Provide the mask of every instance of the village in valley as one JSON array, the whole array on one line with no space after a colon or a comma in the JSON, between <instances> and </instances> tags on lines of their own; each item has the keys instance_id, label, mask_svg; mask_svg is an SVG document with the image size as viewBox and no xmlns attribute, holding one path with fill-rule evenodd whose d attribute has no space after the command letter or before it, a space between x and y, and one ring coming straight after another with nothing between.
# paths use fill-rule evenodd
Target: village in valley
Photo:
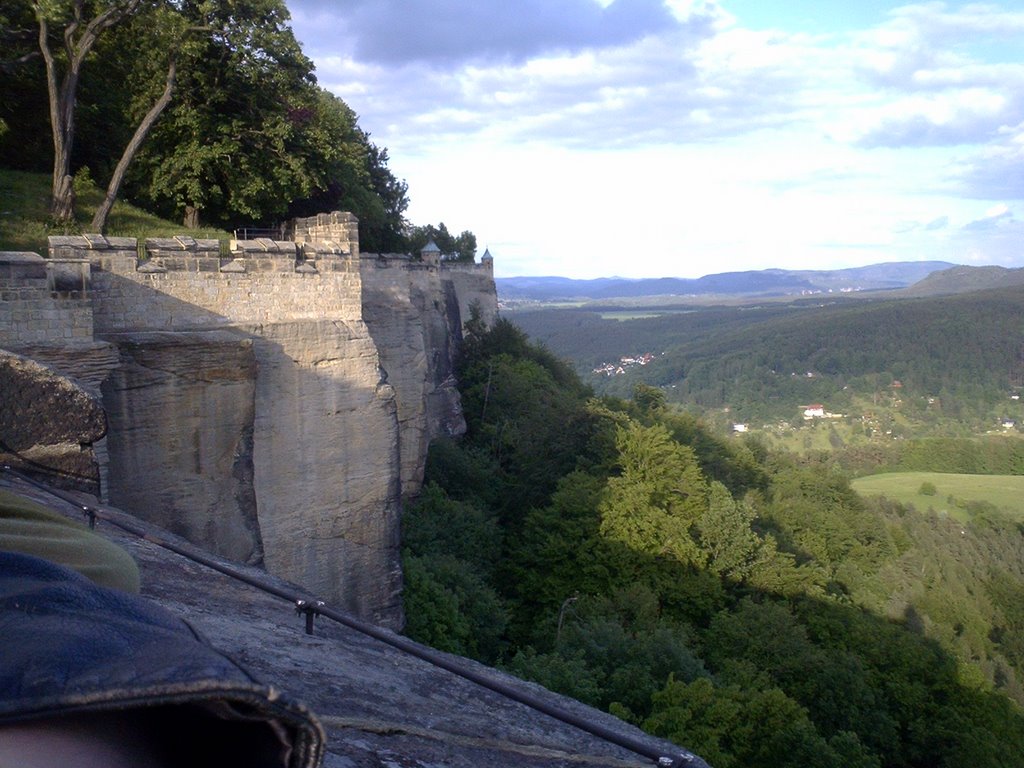
<instances>
[{"instance_id":1,"label":"village in valley","mask_svg":"<svg viewBox=\"0 0 1024 768\"><path fill-rule=\"evenodd\" d=\"M611 377L625 374L630 369L639 366L646 366L655 360L656 356L652 353L647 352L636 356L622 356L617 363L604 362L592 369L592 373L596 375Z\"/></svg>"}]
</instances>

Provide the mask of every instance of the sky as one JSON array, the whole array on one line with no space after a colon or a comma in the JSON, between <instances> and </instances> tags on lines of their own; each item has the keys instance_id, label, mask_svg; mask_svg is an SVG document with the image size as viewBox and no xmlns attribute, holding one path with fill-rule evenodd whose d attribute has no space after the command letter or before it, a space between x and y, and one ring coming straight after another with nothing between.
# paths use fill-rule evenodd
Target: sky
<instances>
[{"instance_id":1,"label":"sky","mask_svg":"<svg viewBox=\"0 0 1024 768\"><path fill-rule=\"evenodd\" d=\"M413 224L442 223L454 234L469 229L494 258L495 276L684 277L753 269L834 269L891 261L939 260L970 265L1024 266L1024 1L899 3L867 0L287 0L295 33L316 66L318 83L347 102L375 144L388 148L390 169L410 187L407 217Z\"/></svg>"}]
</instances>

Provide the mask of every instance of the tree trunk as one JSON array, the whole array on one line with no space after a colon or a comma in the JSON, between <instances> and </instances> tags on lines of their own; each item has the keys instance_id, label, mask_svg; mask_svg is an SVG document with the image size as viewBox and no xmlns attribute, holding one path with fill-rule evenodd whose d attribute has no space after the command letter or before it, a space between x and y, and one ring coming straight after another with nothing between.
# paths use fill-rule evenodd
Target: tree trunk
<instances>
[{"instance_id":1,"label":"tree trunk","mask_svg":"<svg viewBox=\"0 0 1024 768\"><path fill-rule=\"evenodd\" d=\"M164 91L140 123L118 162L108 185L105 197L93 217L91 226L93 231L101 234L105 233L109 214L115 201L128 166L134 157L149 131L171 100L175 83L176 71L176 60L172 58L169 67Z\"/></svg>"},{"instance_id":2,"label":"tree trunk","mask_svg":"<svg viewBox=\"0 0 1024 768\"><path fill-rule=\"evenodd\" d=\"M74 0L71 4L73 18L63 29L63 39L67 60L63 79L59 82L56 60L50 47L47 3L37 0L31 4L39 27L39 45L45 66L50 118L54 149L54 159L50 213L58 223L68 224L74 220L75 200L70 168L75 126L74 115L77 88L81 67L100 33L136 11L142 0L124 0L123 4L115 3L87 22L83 21L84 0Z\"/></svg>"},{"instance_id":3,"label":"tree trunk","mask_svg":"<svg viewBox=\"0 0 1024 768\"><path fill-rule=\"evenodd\" d=\"M183 226L188 229L196 229L200 226L199 215L199 208L190 204L186 205L183 222Z\"/></svg>"},{"instance_id":4,"label":"tree trunk","mask_svg":"<svg viewBox=\"0 0 1024 768\"><path fill-rule=\"evenodd\" d=\"M51 202L50 213L55 222L62 224L67 224L73 221L75 217L75 208L76 200L73 183L73 176L65 175L54 183Z\"/></svg>"},{"instance_id":5,"label":"tree trunk","mask_svg":"<svg viewBox=\"0 0 1024 768\"><path fill-rule=\"evenodd\" d=\"M73 139L73 120L70 125L66 121L67 113L64 96L69 86L73 88L77 81L77 72L73 67L74 62L70 60L63 84L58 83L57 66L48 41L49 29L43 12L37 9L37 18L39 26L39 44L45 66L50 120L54 151L51 191L50 214L57 223L65 224L73 221L75 204L73 185L70 173L70 143Z\"/></svg>"}]
</instances>

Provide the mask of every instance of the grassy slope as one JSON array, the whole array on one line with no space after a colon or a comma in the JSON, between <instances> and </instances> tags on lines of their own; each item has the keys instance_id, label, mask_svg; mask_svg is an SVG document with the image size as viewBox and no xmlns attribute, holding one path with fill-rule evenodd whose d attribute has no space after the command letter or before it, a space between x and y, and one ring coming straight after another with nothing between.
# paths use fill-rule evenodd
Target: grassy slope
<instances>
[{"instance_id":1,"label":"grassy slope","mask_svg":"<svg viewBox=\"0 0 1024 768\"><path fill-rule=\"evenodd\" d=\"M103 196L102 192L90 183L76 183L78 198L76 226L68 228L53 227L48 215L50 175L0 169L0 250L31 251L43 254L47 253L47 236L88 232L91 219ZM181 225L152 215L124 202L116 202L108 222L107 234L140 238L172 236L186 231ZM200 238L230 239L231 234L221 229L188 230L190 236Z\"/></svg>"},{"instance_id":2,"label":"grassy slope","mask_svg":"<svg viewBox=\"0 0 1024 768\"><path fill-rule=\"evenodd\" d=\"M932 509L941 514L947 514L964 522L970 517L964 506L969 502L986 502L1024 521L1024 476L951 474L923 472L898 472L873 475L856 479L851 484L858 493L867 496L880 495L901 503L911 505L922 510ZM937 489L934 495L920 494L921 485L928 481Z\"/></svg>"}]
</instances>

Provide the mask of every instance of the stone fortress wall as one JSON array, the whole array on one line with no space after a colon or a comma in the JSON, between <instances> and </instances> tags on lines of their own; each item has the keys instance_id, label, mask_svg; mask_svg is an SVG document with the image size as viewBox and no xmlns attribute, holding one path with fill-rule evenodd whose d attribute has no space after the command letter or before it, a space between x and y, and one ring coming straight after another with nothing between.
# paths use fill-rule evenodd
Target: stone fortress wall
<instances>
[{"instance_id":1,"label":"stone fortress wall","mask_svg":"<svg viewBox=\"0 0 1024 768\"><path fill-rule=\"evenodd\" d=\"M218 241L182 237L146 240L141 251L133 238L51 237L49 259L33 254L0 254L0 347L38 360L100 392L109 423L108 437L96 448L107 500L234 559L263 564L269 571L301 583L362 616L396 628L402 624L399 526L401 499L419 491L429 440L465 430L453 373L454 355L472 304L491 323L498 312L491 263L448 265L427 251L421 256L360 254L357 222L352 214L334 213L293 221L294 240L232 241L224 253Z\"/></svg>"},{"instance_id":2,"label":"stone fortress wall","mask_svg":"<svg viewBox=\"0 0 1024 768\"><path fill-rule=\"evenodd\" d=\"M25 252L0 252L0 348L29 344L62 343L120 331L193 329L198 327L332 317L359 320L363 311L363 281L402 292L415 283L439 292L443 283L452 283L463 323L476 302L488 324L496 318L492 263L487 257L479 264L447 263L429 254L415 257L403 254L359 254L357 221L351 213L337 212L292 221L293 241L270 240L232 241L225 256L219 240L196 240L188 236L147 239L140 251L137 239L96 235L50 237L49 258Z\"/></svg>"},{"instance_id":3,"label":"stone fortress wall","mask_svg":"<svg viewBox=\"0 0 1024 768\"><path fill-rule=\"evenodd\" d=\"M83 260L49 261L34 253L16 252L0 252L0 347L6 348L23 344L91 340L93 336L93 310L88 296L89 280L88 262Z\"/></svg>"}]
</instances>

